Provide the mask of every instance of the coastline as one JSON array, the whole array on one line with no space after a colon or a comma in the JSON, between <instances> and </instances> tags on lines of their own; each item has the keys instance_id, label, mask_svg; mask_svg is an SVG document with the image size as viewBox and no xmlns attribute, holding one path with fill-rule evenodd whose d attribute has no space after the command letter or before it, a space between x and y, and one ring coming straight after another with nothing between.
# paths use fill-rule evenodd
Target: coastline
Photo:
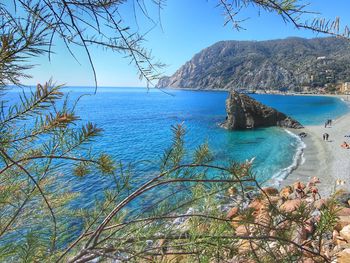
<instances>
[{"instance_id":1,"label":"coastline","mask_svg":"<svg viewBox=\"0 0 350 263\"><path fill-rule=\"evenodd\" d=\"M321 183L319 189L320 194L323 196L329 196L334 190L336 182L339 179L345 181L345 185L341 185L343 189L350 191L350 164L349 160L350 156L350 149L344 149L339 146L346 140L349 144L350 139L343 136L350 135L350 129L349 125L350 121L350 112L349 112L333 121L331 126L326 128L322 125L317 125L307 126L303 129L297 131L295 130L288 130L298 135L301 131L307 133L307 137L302 139L306 146L302 154L305 161L301 162L299 159L299 164L296 169L291 172L285 179L281 181L280 187L293 184L294 182L299 181L306 183L314 176L320 178ZM346 95L332 95L345 101L350 107L350 102L345 100ZM322 137L324 133L329 133L329 141L324 141Z\"/></svg>"}]
</instances>

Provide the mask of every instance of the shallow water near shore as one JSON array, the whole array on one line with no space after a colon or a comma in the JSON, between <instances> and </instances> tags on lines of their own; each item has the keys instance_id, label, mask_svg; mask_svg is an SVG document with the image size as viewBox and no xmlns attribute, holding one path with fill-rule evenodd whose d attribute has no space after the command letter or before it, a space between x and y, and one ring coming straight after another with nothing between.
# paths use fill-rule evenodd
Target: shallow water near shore
<instances>
[{"instance_id":1,"label":"shallow water near shore","mask_svg":"<svg viewBox=\"0 0 350 263\"><path fill-rule=\"evenodd\" d=\"M227 97L227 92L207 92L176 90L168 90L168 94L158 90L148 90L144 88L99 88L96 95L83 96L77 105L76 110L82 122L90 121L96 124L104 130L103 135L97 138L93 145L95 152L103 151L110 154L118 161L125 163L136 163L143 160L156 161L160 159L164 150L171 145L172 137L171 126L183 122L187 132L185 139L185 143L189 153L206 140L211 147L216 163L222 163L229 160L242 161L255 157L254 164L254 172L260 181L266 181L272 178L276 179L285 177L296 164L296 158L300 157L300 149L305 146L298 138L280 128L267 128L248 131L227 131L217 125L225 119L225 101ZM254 98L291 116L305 125L321 124L327 119L333 119L348 112L348 106L340 100L334 97L314 96L253 95ZM84 180L70 177L75 191L82 192L82 199L85 195L97 194L110 184L104 177L89 176ZM73 100L84 94L93 94L95 88L77 87L67 88L63 90L68 93ZM144 173L151 173L156 171L156 165L148 162L140 162L136 168ZM14 101L18 94L18 90L8 92L9 101Z\"/></svg>"}]
</instances>

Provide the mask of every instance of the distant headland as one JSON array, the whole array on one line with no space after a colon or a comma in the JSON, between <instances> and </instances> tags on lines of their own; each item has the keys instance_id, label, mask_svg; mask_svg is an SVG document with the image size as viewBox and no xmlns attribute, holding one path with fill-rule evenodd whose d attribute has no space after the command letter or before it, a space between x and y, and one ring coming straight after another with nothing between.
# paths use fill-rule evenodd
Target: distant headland
<instances>
[{"instance_id":1,"label":"distant headland","mask_svg":"<svg viewBox=\"0 0 350 263\"><path fill-rule=\"evenodd\" d=\"M161 78L156 87L167 87L185 89L212 90L235 90L248 93L310 93L314 94L331 93L341 93L346 94L350 92L350 41L333 37L308 39L292 37L291 38L265 41L221 41L201 51L177 70L172 76Z\"/></svg>"}]
</instances>

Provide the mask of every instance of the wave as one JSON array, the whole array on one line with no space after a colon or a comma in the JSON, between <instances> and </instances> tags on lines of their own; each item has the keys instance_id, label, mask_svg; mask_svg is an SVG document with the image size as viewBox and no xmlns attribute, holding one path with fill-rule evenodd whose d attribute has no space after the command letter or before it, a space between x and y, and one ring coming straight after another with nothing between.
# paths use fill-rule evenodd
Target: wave
<instances>
[{"instance_id":1,"label":"wave","mask_svg":"<svg viewBox=\"0 0 350 263\"><path fill-rule=\"evenodd\" d=\"M301 138L297 135L288 130L284 129L290 136L295 138L296 140L297 146L296 151L293 157L293 161L292 164L287 167L280 170L280 171L273 175L271 179L270 178L270 183L275 186L278 187L283 180L296 169L297 169L299 165L301 165L305 163L304 150L306 147L306 145Z\"/></svg>"}]
</instances>

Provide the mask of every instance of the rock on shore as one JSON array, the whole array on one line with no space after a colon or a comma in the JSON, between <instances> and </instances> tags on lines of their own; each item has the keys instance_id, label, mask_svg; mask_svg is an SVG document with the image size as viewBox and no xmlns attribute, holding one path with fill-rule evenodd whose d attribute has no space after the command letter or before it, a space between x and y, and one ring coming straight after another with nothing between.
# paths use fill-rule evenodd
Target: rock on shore
<instances>
[{"instance_id":1,"label":"rock on shore","mask_svg":"<svg viewBox=\"0 0 350 263\"><path fill-rule=\"evenodd\" d=\"M314 263L319 262L327 262L350 263L350 193L337 188L331 196L322 198L318 191L319 178L313 176L308 183L296 182L279 190L272 187L261 188L261 193L251 197L248 204L235 201L227 211L226 219L231 220L231 225L234 229L237 238L243 237L238 252L230 262L257 262L250 259L251 252L264 258L268 252L262 248L266 244L271 249L278 252L280 256L290 257L286 262ZM264 233L267 240L250 243L244 237L248 236L252 239L257 238ZM302 252L299 256L299 260L291 261L291 254L297 251L296 247ZM288 238L289 242L282 244L276 241L281 237ZM300 215L302 220L298 219Z\"/></svg>"},{"instance_id":2,"label":"rock on shore","mask_svg":"<svg viewBox=\"0 0 350 263\"><path fill-rule=\"evenodd\" d=\"M226 108L227 114L226 121L220 125L224 128L232 130L243 129L248 129L262 127L277 126L286 128L290 128L299 129L304 127L297 121L278 111L259 102L245 94L241 94L235 91L231 91L226 102Z\"/></svg>"}]
</instances>

